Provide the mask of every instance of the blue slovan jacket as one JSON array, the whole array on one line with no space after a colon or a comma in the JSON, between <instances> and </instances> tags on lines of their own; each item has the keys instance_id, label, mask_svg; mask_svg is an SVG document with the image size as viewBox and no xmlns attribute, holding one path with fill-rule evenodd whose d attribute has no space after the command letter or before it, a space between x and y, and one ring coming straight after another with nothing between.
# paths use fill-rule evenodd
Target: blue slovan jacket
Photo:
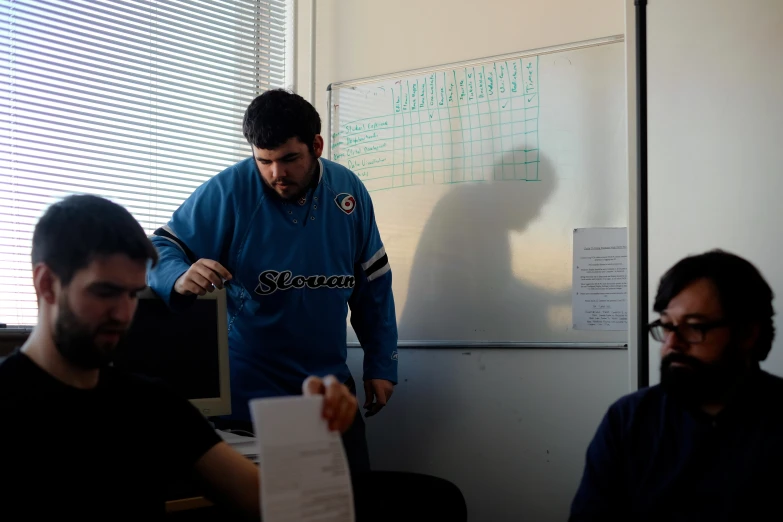
<instances>
[{"instance_id":1,"label":"blue slovan jacket","mask_svg":"<svg viewBox=\"0 0 783 522\"><path fill-rule=\"evenodd\" d=\"M344 382L351 376L346 363L347 312L350 304L351 324L365 352L363 379L384 379L397 383L397 331L390 265L374 217L373 205L366 189L357 176L347 168L325 159L319 159L319 182L300 200L286 201L276 195L262 180L252 156L219 173L199 187L174 213L168 225L157 230L151 239L160 253L160 263L149 272L148 285L174 309L193 300L172 293L175 282L198 258L212 259L222 264L234 277L226 287L228 315L232 419L250 420L248 401L254 398L298 394L306 376L332 374Z\"/></svg>"}]
</instances>

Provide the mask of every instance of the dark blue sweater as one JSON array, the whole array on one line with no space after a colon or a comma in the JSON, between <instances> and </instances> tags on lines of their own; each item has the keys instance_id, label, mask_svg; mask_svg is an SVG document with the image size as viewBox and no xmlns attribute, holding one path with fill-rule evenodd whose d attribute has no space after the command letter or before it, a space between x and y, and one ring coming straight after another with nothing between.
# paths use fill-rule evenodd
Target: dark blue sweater
<instances>
[{"instance_id":1,"label":"dark blue sweater","mask_svg":"<svg viewBox=\"0 0 783 522\"><path fill-rule=\"evenodd\" d=\"M730 403L715 417L690 409L666 394L660 386L648 388L622 398L610 407L588 449L584 474L571 509L570 522L597 521L741 521L782 520L783 492L783 380L758 369L750 376Z\"/></svg>"}]
</instances>

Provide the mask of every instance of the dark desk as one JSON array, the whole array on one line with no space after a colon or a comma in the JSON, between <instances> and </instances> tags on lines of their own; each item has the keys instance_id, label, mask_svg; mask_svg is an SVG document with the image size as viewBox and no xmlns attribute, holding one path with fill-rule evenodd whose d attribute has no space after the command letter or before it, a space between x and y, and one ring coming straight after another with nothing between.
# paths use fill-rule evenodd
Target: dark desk
<instances>
[{"instance_id":1,"label":"dark desk","mask_svg":"<svg viewBox=\"0 0 783 522\"><path fill-rule=\"evenodd\" d=\"M467 522L467 507L463 496L458 487L446 480L430 476L414 473L383 471L373 471L352 478L356 518L357 522L434 522ZM167 518L194 521L227 521L234 520L231 514L214 505L202 497L197 496L190 498L173 499L166 504Z\"/></svg>"},{"instance_id":2,"label":"dark desk","mask_svg":"<svg viewBox=\"0 0 783 522\"><path fill-rule=\"evenodd\" d=\"M166 513L174 513L209 507L213 506L214 504L204 497L198 496L200 497L195 497L172 500L168 500L166 503Z\"/></svg>"}]
</instances>

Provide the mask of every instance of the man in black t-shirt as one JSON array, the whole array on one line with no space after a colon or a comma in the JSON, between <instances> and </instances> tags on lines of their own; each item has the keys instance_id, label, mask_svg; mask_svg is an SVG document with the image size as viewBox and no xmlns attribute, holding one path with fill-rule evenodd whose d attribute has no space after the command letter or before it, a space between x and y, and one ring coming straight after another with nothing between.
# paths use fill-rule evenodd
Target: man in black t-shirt
<instances>
[{"instance_id":1,"label":"man in black t-shirt","mask_svg":"<svg viewBox=\"0 0 783 522\"><path fill-rule=\"evenodd\" d=\"M225 444L196 409L161 383L118 371L108 365L114 351L131 322L137 305L136 293L145 288L147 264L158 260L156 251L135 219L122 207L95 196L72 196L50 207L35 228L32 251L33 277L38 303L38 323L23 348L0 364L0 520L46 520L55 517L70 520L152 520L164 516L166 482L193 473L202 479L214 500L227 504L250 518L259 519L259 475L256 466ZM358 409L356 400L342 384L323 385L326 379L312 379L309 390L325 395L323 414L332 430L346 431Z\"/></svg>"}]
</instances>

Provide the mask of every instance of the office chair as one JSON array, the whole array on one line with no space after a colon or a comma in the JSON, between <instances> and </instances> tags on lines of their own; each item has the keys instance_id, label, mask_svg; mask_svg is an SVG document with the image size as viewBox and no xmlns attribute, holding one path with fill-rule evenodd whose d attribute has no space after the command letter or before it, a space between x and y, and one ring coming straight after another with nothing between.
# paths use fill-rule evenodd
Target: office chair
<instances>
[{"instance_id":1,"label":"office chair","mask_svg":"<svg viewBox=\"0 0 783 522\"><path fill-rule=\"evenodd\" d=\"M354 498L356 510L356 522L467 522L467 508L463 495L458 487L445 479L417 473L385 471L372 471L353 477Z\"/></svg>"}]
</instances>

